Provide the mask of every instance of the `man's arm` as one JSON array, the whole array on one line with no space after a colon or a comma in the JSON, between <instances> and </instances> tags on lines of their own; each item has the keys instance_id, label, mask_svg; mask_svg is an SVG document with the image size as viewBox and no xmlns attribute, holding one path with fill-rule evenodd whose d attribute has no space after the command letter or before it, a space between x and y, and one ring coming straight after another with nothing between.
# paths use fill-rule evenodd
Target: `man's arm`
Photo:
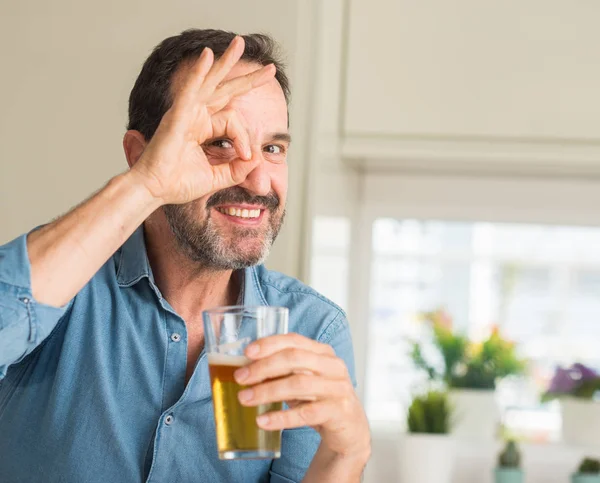
<instances>
[{"instance_id":1,"label":"man's arm","mask_svg":"<svg viewBox=\"0 0 600 483\"><path fill-rule=\"evenodd\" d=\"M363 452L359 453L342 455L334 452L325 445L321 443L302 482L305 483L335 483L339 482L356 483L360 482L365 467L370 457L370 447L366 448Z\"/></svg>"},{"instance_id":2,"label":"man's arm","mask_svg":"<svg viewBox=\"0 0 600 483\"><path fill-rule=\"evenodd\" d=\"M27 242L27 249L31 265L31 284L33 297L37 302L58 307L63 306L72 299L108 259L152 212L160 206L160 201L151 194L135 171L130 171L112 179L105 187L91 198L58 220L28 235Z\"/></svg>"},{"instance_id":3,"label":"man's arm","mask_svg":"<svg viewBox=\"0 0 600 483\"><path fill-rule=\"evenodd\" d=\"M110 256L148 215L158 206L157 202L136 178L133 171L112 179L104 189L62 218L0 248L0 380L6 375L8 366L20 360L38 346L51 332L65 312L67 304Z\"/></svg>"}]
</instances>

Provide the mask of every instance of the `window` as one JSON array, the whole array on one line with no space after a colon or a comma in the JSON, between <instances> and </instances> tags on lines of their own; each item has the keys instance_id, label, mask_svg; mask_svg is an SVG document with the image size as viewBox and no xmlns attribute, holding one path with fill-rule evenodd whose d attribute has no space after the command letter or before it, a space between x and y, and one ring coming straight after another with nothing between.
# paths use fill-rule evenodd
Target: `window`
<instances>
[{"instance_id":1,"label":"window","mask_svg":"<svg viewBox=\"0 0 600 483\"><path fill-rule=\"evenodd\" d=\"M407 341L420 331L417 313L444 307L452 316L456 325L476 340L485 336L493 325L499 325L504 336L516 340L521 355L530 360L529 377L506 381L499 387L497 392L505 424L512 430L532 438L554 440L560 432L560 416L556 404L540 405L539 396L552 376L556 365L582 362L600 369L600 351L597 343L600 331L600 228L543 225L378 218L373 225L369 339L367 356L366 393L366 408L372 422L402 422L413 384L420 378L409 359Z\"/></svg>"}]
</instances>

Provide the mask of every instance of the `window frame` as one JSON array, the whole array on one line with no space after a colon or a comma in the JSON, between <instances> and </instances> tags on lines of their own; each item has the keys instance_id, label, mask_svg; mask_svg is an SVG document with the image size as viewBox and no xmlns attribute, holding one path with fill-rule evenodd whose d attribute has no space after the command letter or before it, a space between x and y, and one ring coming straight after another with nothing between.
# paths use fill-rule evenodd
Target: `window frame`
<instances>
[{"instance_id":1,"label":"window frame","mask_svg":"<svg viewBox=\"0 0 600 483\"><path fill-rule=\"evenodd\" d=\"M359 396L364 403L368 384L365 377L369 356L369 332L372 265L372 233L375 220L382 217L474 222L478 221L600 227L600 179L594 178L560 177L530 177L425 173L403 173L395 172L367 172L362 175L362 197L354 217L351 230L350 263L348 293L350 326L353 333Z\"/></svg>"}]
</instances>

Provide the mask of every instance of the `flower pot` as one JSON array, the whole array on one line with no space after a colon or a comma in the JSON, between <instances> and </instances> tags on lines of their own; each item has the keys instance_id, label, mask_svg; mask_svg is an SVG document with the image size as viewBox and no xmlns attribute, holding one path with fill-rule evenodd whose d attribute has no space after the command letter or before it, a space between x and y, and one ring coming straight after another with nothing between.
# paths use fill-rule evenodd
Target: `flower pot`
<instances>
[{"instance_id":1,"label":"flower pot","mask_svg":"<svg viewBox=\"0 0 600 483\"><path fill-rule=\"evenodd\" d=\"M449 435L418 434L407 434L401 439L399 450L399 467L400 483L451 483L454 463L454 441Z\"/></svg>"},{"instance_id":2,"label":"flower pot","mask_svg":"<svg viewBox=\"0 0 600 483\"><path fill-rule=\"evenodd\" d=\"M496 468L494 472L495 479L495 483L523 483L523 470L516 468Z\"/></svg>"},{"instance_id":3,"label":"flower pot","mask_svg":"<svg viewBox=\"0 0 600 483\"><path fill-rule=\"evenodd\" d=\"M600 475L590 474L584 474L576 473L578 474L573 474L571 477L571 483L600 483Z\"/></svg>"},{"instance_id":4,"label":"flower pot","mask_svg":"<svg viewBox=\"0 0 600 483\"><path fill-rule=\"evenodd\" d=\"M560 400L562 417L562 438L564 443L572 445L591 447L600 447L600 403L598 402L573 398L564 398Z\"/></svg>"},{"instance_id":5,"label":"flower pot","mask_svg":"<svg viewBox=\"0 0 600 483\"><path fill-rule=\"evenodd\" d=\"M495 397L495 391L491 390L459 389L452 389L449 393L449 399L453 410L452 425L452 435L458 439L472 441L491 441L496 439L500 416L499 410Z\"/></svg>"}]
</instances>

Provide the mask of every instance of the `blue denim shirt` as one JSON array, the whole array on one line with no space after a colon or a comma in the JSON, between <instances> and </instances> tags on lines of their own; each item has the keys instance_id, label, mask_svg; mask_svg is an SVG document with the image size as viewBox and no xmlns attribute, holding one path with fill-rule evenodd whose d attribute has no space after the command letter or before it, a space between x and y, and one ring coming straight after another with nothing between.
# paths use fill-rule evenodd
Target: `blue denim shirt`
<instances>
[{"instance_id":1,"label":"blue denim shirt","mask_svg":"<svg viewBox=\"0 0 600 483\"><path fill-rule=\"evenodd\" d=\"M140 227L66 307L56 308L37 303L32 295L25 235L0 248L0 483L55 482L73 483L194 482L301 482L320 441L318 433L308 427L283 431L281 458L275 460L221 461L217 456L213 413L206 355L202 353L189 383L185 385L187 339L185 322L162 296L154 282L146 254L143 231ZM245 305L273 305L290 307L289 330L333 346L338 356L344 359L354 380L353 354L349 328L343 312L335 305L296 280L258 266L246 269L243 298Z\"/></svg>"}]
</instances>

